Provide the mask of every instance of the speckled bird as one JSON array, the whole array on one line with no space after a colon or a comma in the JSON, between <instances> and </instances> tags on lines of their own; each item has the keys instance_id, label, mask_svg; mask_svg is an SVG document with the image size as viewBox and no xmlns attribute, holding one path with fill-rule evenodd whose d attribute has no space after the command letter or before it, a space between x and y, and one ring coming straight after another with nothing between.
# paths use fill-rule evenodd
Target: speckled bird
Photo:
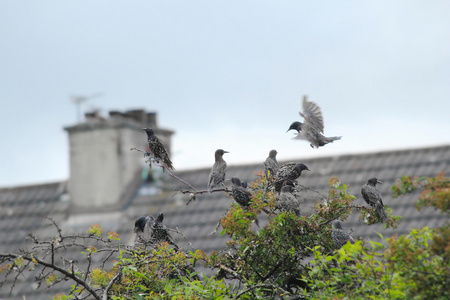
<instances>
[{"instance_id":1,"label":"speckled bird","mask_svg":"<svg viewBox=\"0 0 450 300\"><path fill-rule=\"evenodd\" d=\"M345 231L343 230L341 221L337 220L333 222L332 237L332 238L334 242L339 248L346 244L349 240L352 244L355 242L353 238Z\"/></svg>"},{"instance_id":2,"label":"speckled bird","mask_svg":"<svg viewBox=\"0 0 450 300\"><path fill-rule=\"evenodd\" d=\"M163 223L164 218L164 214L161 212L157 217L153 223L151 227L152 231L151 235L151 239L153 243L158 244L164 242L166 242L173 246L178 251L178 247L174 240L170 234L168 229Z\"/></svg>"},{"instance_id":3,"label":"speckled bird","mask_svg":"<svg viewBox=\"0 0 450 300\"><path fill-rule=\"evenodd\" d=\"M266 159L264 163L266 177L271 177L275 176L279 168L278 165L277 158L276 160L277 151L274 149L269 152L269 156Z\"/></svg>"},{"instance_id":4,"label":"speckled bird","mask_svg":"<svg viewBox=\"0 0 450 300\"><path fill-rule=\"evenodd\" d=\"M132 233L127 243L128 246L134 246L139 237L143 237L144 239L148 239L149 237L149 229L153 223L154 219L153 216L142 216L135 221L135 225Z\"/></svg>"},{"instance_id":5,"label":"speckled bird","mask_svg":"<svg viewBox=\"0 0 450 300\"><path fill-rule=\"evenodd\" d=\"M306 165L302 163L286 163L280 167L275 177L275 183L274 181L275 191L280 192L282 187L288 179L289 180L294 181L299 177L301 176L302 171L306 170L310 171Z\"/></svg>"},{"instance_id":6,"label":"speckled bird","mask_svg":"<svg viewBox=\"0 0 450 300\"><path fill-rule=\"evenodd\" d=\"M219 149L215 151L215 162L212 167L209 177L208 184L209 192L212 192L213 189L224 182L226 176L226 172L227 164L223 158L224 153L225 154L230 152L220 149Z\"/></svg>"},{"instance_id":7,"label":"speckled bird","mask_svg":"<svg viewBox=\"0 0 450 300\"><path fill-rule=\"evenodd\" d=\"M340 136L331 137L327 137L323 135L324 129L324 124L322 115L320 107L315 103L311 101L308 101L307 96L304 96L303 101L303 112L300 112L300 114L304 119L303 123L297 121L292 123L287 131L291 130L295 130L299 133L293 139L309 140L311 148L318 148L341 138Z\"/></svg>"},{"instance_id":8,"label":"speckled bird","mask_svg":"<svg viewBox=\"0 0 450 300\"><path fill-rule=\"evenodd\" d=\"M232 187L232 195L235 201L243 207L247 207L250 205L252 194L247 189L242 186L240 179L236 177L232 177L231 179Z\"/></svg>"},{"instance_id":9,"label":"speckled bird","mask_svg":"<svg viewBox=\"0 0 450 300\"><path fill-rule=\"evenodd\" d=\"M387 219L386 212L385 213L384 206L381 195L377 189L376 188L376 184L382 184L382 181L381 181L376 178L372 178L368 180L368 181L361 189L361 193L366 203L373 207L383 221L384 223Z\"/></svg>"},{"instance_id":10,"label":"speckled bird","mask_svg":"<svg viewBox=\"0 0 450 300\"><path fill-rule=\"evenodd\" d=\"M251 192L246 189L246 188L242 186L242 183L239 178L235 177L231 177L232 189L232 196L233 198L241 207L246 208L250 206L251 202L252 196ZM265 207L261 210L263 211L267 214L271 214L270 213ZM259 226L259 224L258 219L255 219L255 223Z\"/></svg>"},{"instance_id":11,"label":"speckled bird","mask_svg":"<svg viewBox=\"0 0 450 300\"><path fill-rule=\"evenodd\" d=\"M147 133L148 141L148 145L149 151L152 157L155 159L167 169L175 170L174 169L174 168L167 151L164 145L160 139L156 136L152 128L143 128L143 130Z\"/></svg>"},{"instance_id":12,"label":"speckled bird","mask_svg":"<svg viewBox=\"0 0 450 300\"><path fill-rule=\"evenodd\" d=\"M296 197L293 192L294 192L294 190L293 186L289 184L285 184L281 189L281 193L277 196L276 200L276 208L277 208L284 211L291 212L292 212L298 216L302 215L301 214L300 202Z\"/></svg>"}]
</instances>

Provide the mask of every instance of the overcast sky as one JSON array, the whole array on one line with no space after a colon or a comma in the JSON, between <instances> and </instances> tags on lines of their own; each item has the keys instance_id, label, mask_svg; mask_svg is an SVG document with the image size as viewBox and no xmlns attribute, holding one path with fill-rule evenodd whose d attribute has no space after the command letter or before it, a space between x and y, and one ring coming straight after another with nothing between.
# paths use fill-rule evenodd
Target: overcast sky
<instances>
[{"instance_id":1,"label":"overcast sky","mask_svg":"<svg viewBox=\"0 0 450 300\"><path fill-rule=\"evenodd\" d=\"M108 111L141 108L157 112L161 127L175 130L172 158L177 169L212 166L214 151L220 147L231 152L225 156L229 165L264 161L270 149L277 149L281 160L450 144L450 1L122 1L42 1L0 0L0 134L2 141L0 149L0 187L68 179L69 170L67 133L62 128L76 123L76 108L68 99L73 95L91 95L101 91L104 96L92 99L82 106L83 112L98 108L106 115ZM304 93L321 107L325 122L325 135L343 135L342 140L318 149L311 149L307 142L292 140L293 132L285 133L291 122L300 120L301 100Z\"/></svg>"}]
</instances>

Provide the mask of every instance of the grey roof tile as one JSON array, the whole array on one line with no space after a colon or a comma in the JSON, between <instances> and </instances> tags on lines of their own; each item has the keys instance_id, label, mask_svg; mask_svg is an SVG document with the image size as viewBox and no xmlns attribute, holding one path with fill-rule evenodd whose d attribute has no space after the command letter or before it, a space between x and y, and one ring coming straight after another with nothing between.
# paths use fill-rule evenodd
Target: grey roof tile
<instances>
[{"instance_id":1,"label":"grey roof tile","mask_svg":"<svg viewBox=\"0 0 450 300\"><path fill-rule=\"evenodd\" d=\"M91 224L98 223L103 227L104 232L116 231L122 239L122 243L126 242L137 218L143 215L165 213L165 224L171 228L177 227L187 239L174 234L181 247L188 249L202 249L209 253L223 248L228 237L220 235L221 227L213 236L206 236L214 230L217 223L234 200L222 192L209 193L198 195L196 200L185 206L190 195L174 193L174 190L187 189L187 186L171 177L167 176L163 186L165 191L160 195L148 196L138 194L123 211L115 213L114 217L105 218L108 214L92 214L91 218L71 218L69 210L70 201L61 201L61 196L67 192L67 182L61 182L39 185L0 189L0 249L7 251L24 247L26 243L25 238L30 231L40 236L55 236L55 230L43 216L48 215L61 225L63 232L74 233L86 232ZM323 194L327 194L329 177L337 176L342 183L350 184L349 191L357 197L356 203L366 205L360 193L361 186L371 177L376 177L386 182L378 187L383 196L384 203L393 209L393 214L403 217L397 230L384 230L382 224L366 226L358 219L358 213L353 213L345 223L345 228L350 230L353 236L368 239L378 239L377 231L386 237L406 233L412 228L433 227L443 224L448 218L431 208L425 208L419 213L414 204L418 193L394 199L390 189L397 179L404 175L434 176L440 171L450 172L450 144L446 146L383 152L292 160L305 162L312 171L301 176L299 180L300 184L319 190ZM17 291L14 295L28 295L26 299L47 299L52 295L65 290L62 286L52 290L42 289L35 291L29 281L23 280L17 287ZM210 168L204 168L195 170L179 171L175 174L191 184L198 190L205 190ZM234 176L250 182L257 178L255 173L263 170L263 163L255 164L228 166L227 178ZM303 210L306 214L311 212L310 207L322 197L310 191L303 191L301 197L305 200ZM73 257L82 260L82 255L77 251L69 253ZM267 217L259 216L262 227L267 221ZM2 289L0 297L9 298ZM189 240L193 246L187 245Z\"/></svg>"}]
</instances>

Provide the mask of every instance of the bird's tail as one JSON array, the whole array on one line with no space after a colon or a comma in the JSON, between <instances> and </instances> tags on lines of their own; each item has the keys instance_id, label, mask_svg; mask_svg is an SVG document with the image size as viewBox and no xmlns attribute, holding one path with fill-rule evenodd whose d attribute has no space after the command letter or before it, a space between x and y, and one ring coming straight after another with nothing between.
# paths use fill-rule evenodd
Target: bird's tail
<instances>
[{"instance_id":1,"label":"bird's tail","mask_svg":"<svg viewBox=\"0 0 450 300\"><path fill-rule=\"evenodd\" d=\"M381 218L383 222L386 222L387 220L387 216L385 211L384 206L380 205L377 205L376 208L376 210L378 214Z\"/></svg>"},{"instance_id":2,"label":"bird's tail","mask_svg":"<svg viewBox=\"0 0 450 300\"><path fill-rule=\"evenodd\" d=\"M325 142L330 143L336 140L339 140L343 137L341 136L336 136L334 137L329 137L325 138L328 140Z\"/></svg>"}]
</instances>

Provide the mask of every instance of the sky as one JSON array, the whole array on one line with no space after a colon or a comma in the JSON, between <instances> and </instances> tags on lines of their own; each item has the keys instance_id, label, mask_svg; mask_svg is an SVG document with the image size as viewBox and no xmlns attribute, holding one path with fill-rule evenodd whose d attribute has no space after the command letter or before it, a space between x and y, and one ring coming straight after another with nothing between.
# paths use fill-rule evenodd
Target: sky
<instances>
[{"instance_id":1,"label":"sky","mask_svg":"<svg viewBox=\"0 0 450 300\"><path fill-rule=\"evenodd\" d=\"M214 150L221 148L231 152L225 156L228 165L263 162L271 149L278 149L278 160L299 159L433 146L450 144L450 1L154 1L148 0L120 1L102 0L92 1L0 0L0 135L2 139L0 150L0 187L66 180L69 175L68 135L63 128L77 123L76 106L69 100L73 96L101 95L81 104L82 113L98 108L105 116L111 110L144 109L157 112L160 126L174 130L172 159L177 170L209 167L214 163ZM326 136L343 136L340 140L319 149L312 149L306 141L291 140L294 134L286 131L292 121L303 120L299 115L303 94L322 108Z\"/></svg>"}]
</instances>

